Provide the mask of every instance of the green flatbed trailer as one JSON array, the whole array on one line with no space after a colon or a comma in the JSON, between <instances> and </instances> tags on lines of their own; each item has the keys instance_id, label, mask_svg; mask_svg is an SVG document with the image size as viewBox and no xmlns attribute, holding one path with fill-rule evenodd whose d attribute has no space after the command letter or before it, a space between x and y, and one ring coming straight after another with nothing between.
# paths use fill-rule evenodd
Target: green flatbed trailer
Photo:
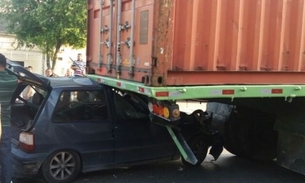
<instances>
[{"instance_id":1,"label":"green flatbed trailer","mask_svg":"<svg viewBox=\"0 0 305 183\"><path fill-rule=\"evenodd\" d=\"M224 136L225 140L228 138L233 139L242 134L247 134L240 137L242 139L248 138L249 134L253 134L251 142L247 146L255 146L254 152L249 153L249 148L245 150L240 148L241 144L240 140L237 142L228 142L227 149L237 155L258 159L270 159L270 151L276 151L276 156L278 164L289 169L300 173L305 174L305 104L305 85L224 85L186 86L152 87L136 82L96 75L87 75L91 78L96 81L113 87L143 95L161 103L166 102L174 104L178 101L188 100L201 101L208 101L222 103L228 105L236 106L241 109L235 120L239 122L239 127L229 126L231 131L230 136ZM181 135L173 130L171 126L173 119L169 117L167 126L165 125L185 160L193 164L198 161ZM263 141L268 141L272 129L276 131L276 149L254 145L261 143L266 146ZM265 124L271 125L268 121L269 117L265 115L275 117L270 130ZM251 125L256 127L249 128L248 121L252 121ZM235 143L235 148L231 147ZM268 136L266 140L264 135ZM259 143L256 139L260 139ZM240 115L245 117L238 117ZM248 126L244 128L241 126ZM233 138L232 135L236 134Z\"/></svg>"},{"instance_id":2,"label":"green flatbed trailer","mask_svg":"<svg viewBox=\"0 0 305 183\"><path fill-rule=\"evenodd\" d=\"M134 92L154 98L158 100L182 100L195 99L228 98L234 100L234 98L254 98L277 97L282 97L286 100L290 100L296 97L305 97L305 85L217 85L195 86L186 86L152 87L146 86L141 83L118 79L95 75L88 75L89 77L98 82L122 89Z\"/></svg>"}]
</instances>

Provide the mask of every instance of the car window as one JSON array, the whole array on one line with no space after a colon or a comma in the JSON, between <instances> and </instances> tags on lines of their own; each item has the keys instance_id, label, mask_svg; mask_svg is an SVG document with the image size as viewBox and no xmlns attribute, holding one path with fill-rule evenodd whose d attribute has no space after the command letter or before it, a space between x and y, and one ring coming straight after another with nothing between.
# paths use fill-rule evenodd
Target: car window
<instances>
[{"instance_id":1,"label":"car window","mask_svg":"<svg viewBox=\"0 0 305 183\"><path fill-rule=\"evenodd\" d=\"M90 120L97 121L108 118L108 109L105 94L103 90L84 90L80 91L74 90L76 91L63 91L60 96L59 101L58 101L53 114L53 120L56 122L67 122L82 121L86 121Z\"/></svg>"},{"instance_id":2,"label":"car window","mask_svg":"<svg viewBox=\"0 0 305 183\"><path fill-rule=\"evenodd\" d=\"M134 102L130 96L131 95L125 94L120 93L122 92L114 92L114 100L116 113L116 117L119 119L135 119L144 118L148 116L148 114L138 108L135 107L140 105L135 102Z\"/></svg>"},{"instance_id":3,"label":"car window","mask_svg":"<svg viewBox=\"0 0 305 183\"><path fill-rule=\"evenodd\" d=\"M15 99L15 103L24 103L37 105L41 105L41 104L47 93L44 89L39 88L32 85L23 85L24 88L17 98Z\"/></svg>"}]
</instances>

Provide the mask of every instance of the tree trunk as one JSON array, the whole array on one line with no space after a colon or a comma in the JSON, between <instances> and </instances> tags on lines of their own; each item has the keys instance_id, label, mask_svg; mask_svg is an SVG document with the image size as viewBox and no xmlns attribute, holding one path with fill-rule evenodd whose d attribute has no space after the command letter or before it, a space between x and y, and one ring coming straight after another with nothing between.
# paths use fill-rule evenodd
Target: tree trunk
<instances>
[{"instance_id":1,"label":"tree trunk","mask_svg":"<svg viewBox=\"0 0 305 183\"><path fill-rule=\"evenodd\" d=\"M50 68L51 64L50 63L50 54L49 47L47 44L46 49L46 62L47 68Z\"/></svg>"},{"instance_id":2,"label":"tree trunk","mask_svg":"<svg viewBox=\"0 0 305 183\"><path fill-rule=\"evenodd\" d=\"M60 50L61 44L62 43L58 42L55 48L55 50L52 57L52 62L53 60L52 65L52 70L54 70L56 65L57 57L58 54Z\"/></svg>"},{"instance_id":3,"label":"tree trunk","mask_svg":"<svg viewBox=\"0 0 305 183\"><path fill-rule=\"evenodd\" d=\"M50 68L51 64L50 63L50 54L47 50L46 57L46 62L47 68Z\"/></svg>"}]
</instances>

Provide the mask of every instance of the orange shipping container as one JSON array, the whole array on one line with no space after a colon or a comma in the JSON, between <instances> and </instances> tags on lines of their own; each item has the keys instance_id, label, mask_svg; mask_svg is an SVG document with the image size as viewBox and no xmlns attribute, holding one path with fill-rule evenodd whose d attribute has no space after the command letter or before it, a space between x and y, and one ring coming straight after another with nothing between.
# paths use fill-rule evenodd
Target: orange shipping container
<instances>
[{"instance_id":1,"label":"orange shipping container","mask_svg":"<svg viewBox=\"0 0 305 183\"><path fill-rule=\"evenodd\" d=\"M88 0L88 33L87 58L89 70L95 74L141 82L151 86L188 85L233 84L305 84L305 0Z\"/></svg>"}]
</instances>

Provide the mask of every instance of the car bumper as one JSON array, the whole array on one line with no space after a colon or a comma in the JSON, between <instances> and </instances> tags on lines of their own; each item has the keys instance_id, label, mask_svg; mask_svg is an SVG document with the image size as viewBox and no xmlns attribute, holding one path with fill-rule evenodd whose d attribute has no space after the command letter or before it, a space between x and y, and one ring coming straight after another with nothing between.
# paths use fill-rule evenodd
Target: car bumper
<instances>
[{"instance_id":1,"label":"car bumper","mask_svg":"<svg viewBox=\"0 0 305 183\"><path fill-rule=\"evenodd\" d=\"M14 178L15 177L32 177L37 175L40 168L44 160L47 156L48 155L43 153L39 154L29 154L25 152L24 152L19 149L12 147L12 159L13 167L12 165L13 171Z\"/></svg>"}]
</instances>

